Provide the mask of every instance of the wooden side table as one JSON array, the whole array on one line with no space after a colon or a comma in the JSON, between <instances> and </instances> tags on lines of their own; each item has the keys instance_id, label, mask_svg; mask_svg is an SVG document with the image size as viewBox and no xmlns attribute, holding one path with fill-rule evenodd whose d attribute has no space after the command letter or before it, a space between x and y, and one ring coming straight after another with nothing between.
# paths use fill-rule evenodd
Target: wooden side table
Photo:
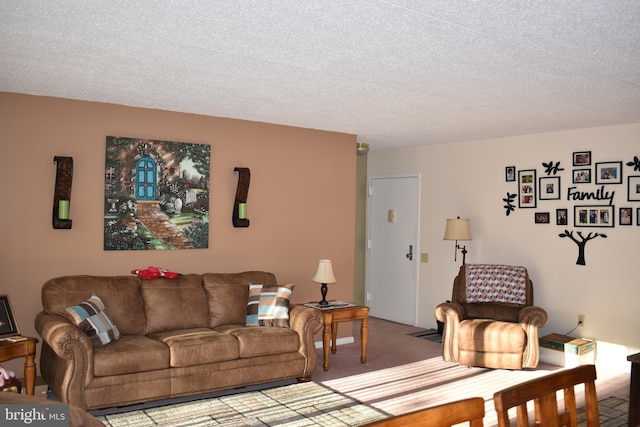
<instances>
[{"instance_id":1,"label":"wooden side table","mask_svg":"<svg viewBox=\"0 0 640 427\"><path fill-rule=\"evenodd\" d=\"M361 333L361 363L366 363L366 350L368 339L368 316L369 308L365 306L357 306L321 309L323 320L323 346L324 360L323 367L324 371L329 371L329 348L331 348L331 353L335 354L337 350L336 344L338 327L338 323L357 320L361 320L360 335Z\"/></svg>"},{"instance_id":2,"label":"wooden side table","mask_svg":"<svg viewBox=\"0 0 640 427\"><path fill-rule=\"evenodd\" d=\"M628 424L630 427L634 427L640 424L640 353L627 356L627 360L631 362L630 391Z\"/></svg>"},{"instance_id":3,"label":"wooden side table","mask_svg":"<svg viewBox=\"0 0 640 427\"><path fill-rule=\"evenodd\" d=\"M35 391L36 366L35 361L37 338L27 338L26 340L17 342L0 341L0 362L6 361L20 357L25 357L24 373L25 389L27 395L33 396Z\"/></svg>"}]
</instances>

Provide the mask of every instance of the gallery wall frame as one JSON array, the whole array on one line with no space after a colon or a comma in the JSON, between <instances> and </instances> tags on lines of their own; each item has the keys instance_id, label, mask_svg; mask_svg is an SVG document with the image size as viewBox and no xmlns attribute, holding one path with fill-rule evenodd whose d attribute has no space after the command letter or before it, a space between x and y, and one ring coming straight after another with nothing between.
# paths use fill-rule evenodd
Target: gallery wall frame
<instances>
[{"instance_id":1,"label":"gallery wall frame","mask_svg":"<svg viewBox=\"0 0 640 427\"><path fill-rule=\"evenodd\" d=\"M561 209L556 209L556 225L567 225L568 223L568 209L564 208L559 208Z\"/></svg>"},{"instance_id":2,"label":"gallery wall frame","mask_svg":"<svg viewBox=\"0 0 640 427\"><path fill-rule=\"evenodd\" d=\"M580 184L591 183L591 171L590 167L585 169L574 169L572 172L572 183L575 184Z\"/></svg>"},{"instance_id":3,"label":"gallery wall frame","mask_svg":"<svg viewBox=\"0 0 640 427\"><path fill-rule=\"evenodd\" d=\"M605 227L609 228L614 227L615 219L615 206L591 205L580 205L578 206L574 206L574 227Z\"/></svg>"},{"instance_id":4,"label":"gallery wall frame","mask_svg":"<svg viewBox=\"0 0 640 427\"><path fill-rule=\"evenodd\" d=\"M573 166L587 166L591 165L591 151L581 151L577 152L573 152Z\"/></svg>"},{"instance_id":5,"label":"gallery wall frame","mask_svg":"<svg viewBox=\"0 0 640 427\"><path fill-rule=\"evenodd\" d=\"M595 184L618 184L622 183L622 161L615 161L613 162L600 162L595 164Z\"/></svg>"},{"instance_id":6,"label":"gallery wall frame","mask_svg":"<svg viewBox=\"0 0 640 427\"><path fill-rule=\"evenodd\" d=\"M619 209L619 213L618 224L621 226L629 226L633 225L633 209L630 207L622 207L620 208Z\"/></svg>"},{"instance_id":7,"label":"gallery wall frame","mask_svg":"<svg viewBox=\"0 0 640 427\"><path fill-rule=\"evenodd\" d=\"M548 212L536 212L534 222L537 224L549 224L550 222L550 213Z\"/></svg>"},{"instance_id":8,"label":"gallery wall frame","mask_svg":"<svg viewBox=\"0 0 640 427\"><path fill-rule=\"evenodd\" d=\"M628 192L627 201L640 201L640 176L629 176L628 179L628 187L627 185Z\"/></svg>"},{"instance_id":9,"label":"gallery wall frame","mask_svg":"<svg viewBox=\"0 0 640 427\"><path fill-rule=\"evenodd\" d=\"M536 173L536 169L530 169L526 170L518 170L518 182L519 208L536 208L537 204L536 193L537 195L536 186L537 186Z\"/></svg>"},{"instance_id":10,"label":"gallery wall frame","mask_svg":"<svg viewBox=\"0 0 640 427\"><path fill-rule=\"evenodd\" d=\"M14 316L13 311L10 300L8 295L0 295L0 338L5 337L15 336L20 334L19 328L16 321Z\"/></svg>"},{"instance_id":11,"label":"gallery wall frame","mask_svg":"<svg viewBox=\"0 0 640 427\"><path fill-rule=\"evenodd\" d=\"M561 178L558 176L554 176L550 177L539 177L539 200L559 200L561 195Z\"/></svg>"},{"instance_id":12,"label":"gallery wall frame","mask_svg":"<svg viewBox=\"0 0 640 427\"><path fill-rule=\"evenodd\" d=\"M505 167L505 181L508 182L512 182L516 180L516 172L515 174L516 169L515 166L509 166Z\"/></svg>"}]
</instances>

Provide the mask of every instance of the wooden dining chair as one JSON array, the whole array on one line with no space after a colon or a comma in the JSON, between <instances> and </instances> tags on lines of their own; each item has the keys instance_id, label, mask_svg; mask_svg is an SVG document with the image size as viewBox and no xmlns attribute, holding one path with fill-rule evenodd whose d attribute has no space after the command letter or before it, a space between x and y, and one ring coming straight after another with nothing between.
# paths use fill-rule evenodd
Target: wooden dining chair
<instances>
[{"instance_id":1,"label":"wooden dining chair","mask_svg":"<svg viewBox=\"0 0 640 427\"><path fill-rule=\"evenodd\" d=\"M507 427L511 426L508 410L516 407L517 427L529 427L531 418L527 408L527 403L533 401L535 426L555 427L562 426L578 426L576 402L575 386L584 383L586 419L586 427L595 427L600 426L597 396L595 383L596 377L596 369L594 365L583 365L575 368L564 370L528 381L494 393L494 403L497 414L499 427ZM558 391L563 390L564 400L564 408L559 408Z\"/></svg>"},{"instance_id":2,"label":"wooden dining chair","mask_svg":"<svg viewBox=\"0 0 640 427\"><path fill-rule=\"evenodd\" d=\"M449 427L456 424L463 423L468 421L470 427L483 427L483 418L485 413L484 404L484 399L479 397L466 399L452 402L392 417L387 419L374 422L364 425L368 427L393 427L410 426Z\"/></svg>"}]
</instances>

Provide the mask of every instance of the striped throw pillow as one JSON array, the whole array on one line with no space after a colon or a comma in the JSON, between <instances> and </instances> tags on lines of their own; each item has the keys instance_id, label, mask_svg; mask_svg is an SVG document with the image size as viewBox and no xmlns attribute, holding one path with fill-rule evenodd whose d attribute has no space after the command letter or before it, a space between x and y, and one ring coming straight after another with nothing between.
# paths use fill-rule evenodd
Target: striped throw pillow
<instances>
[{"instance_id":1,"label":"striped throw pillow","mask_svg":"<svg viewBox=\"0 0 640 427\"><path fill-rule=\"evenodd\" d=\"M99 348L107 344L120 338L120 333L117 327L109 318L106 313L106 309L104 303L96 294L92 294L91 298L75 306L65 308L74 322L90 339L94 348Z\"/></svg>"},{"instance_id":2,"label":"striped throw pillow","mask_svg":"<svg viewBox=\"0 0 640 427\"><path fill-rule=\"evenodd\" d=\"M262 326L289 327L289 305L294 286L294 284L290 284L274 286L265 286L261 284L249 284L249 296L247 308L246 326Z\"/></svg>"}]
</instances>

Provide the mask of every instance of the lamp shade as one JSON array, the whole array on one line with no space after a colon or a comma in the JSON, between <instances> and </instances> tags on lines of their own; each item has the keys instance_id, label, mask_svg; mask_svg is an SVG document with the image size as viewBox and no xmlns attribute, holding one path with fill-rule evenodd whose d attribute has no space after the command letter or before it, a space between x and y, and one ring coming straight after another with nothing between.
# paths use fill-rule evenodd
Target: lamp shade
<instances>
[{"instance_id":1,"label":"lamp shade","mask_svg":"<svg viewBox=\"0 0 640 427\"><path fill-rule=\"evenodd\" d=\"M470 227L470 220L457 218L458 219L447 219L445 232L443 240L472 240L472 237Z\"/></svg>"},{"instance_id":2,"label":"lamp shade","mask_svg":"<svg viewBox=\"0 0 640 427\"><path fill-rule=\"evenodd\" d=\"M329 283L335 283L336 281L332 268L332 261L328 259L321 259L319 262L318 268L316 273L312 279L313 282L326 284Z\"/></svg>"}]
</instances>

